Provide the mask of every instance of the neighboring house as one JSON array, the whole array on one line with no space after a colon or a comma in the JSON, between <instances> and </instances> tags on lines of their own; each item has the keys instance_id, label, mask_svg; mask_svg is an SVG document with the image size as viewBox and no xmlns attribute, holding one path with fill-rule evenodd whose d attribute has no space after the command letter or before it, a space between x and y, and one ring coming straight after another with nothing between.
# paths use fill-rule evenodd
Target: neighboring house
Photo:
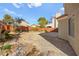
<instances>
[{"instance_id":1,"label":"neighboring house","mask_svg":"<svg viewBox=\"0 0 79 59\"><path fill-rule=\"evenodd\" d=\"M49 26L54 29L58 28L58 20L56 18L62 15L61 14L59 11L57 14L56 12L56 14L53 18L52 16L52 20L50 24L49 22L46 26L46 27L50 27Z\"/></svg>"},{"instance_id":2,"label":"neighboring house","mask_svg":"<svg viewBox=\"0 0 79 59\"><path fill-rule=\"evenodd\" d=\"M58 29L58 22L56 18L56 17L57 16L53 17L52 22L52 28L56 29L57 27Z\"/></svg>"},{"instance_id":3,"label":"neighboring house","mask_svg":"<svg viewBox=\"0 0 79 59\"><path fill-rule=\"evenodd\" d=\"M20 19L15 21L16 30L21 31L29 31L29 26L30 24L24 20Z\"/></svg>"},{"instance_id":4,"label":"neighboring house","mask_svg":"<svg viewBox=\"0 0 79 59\"><path fill-rule=\"evenodd\" d=\"M58 21L59 20L55 19L63 14L61 12L57 12L55 16L53 22L52 20L53 24L53 25L55 29L58 28Z\"/></svg>"},{"instance_id":5,"label":"neighboring house","mask_svg":"<svg viewBox=\"0 0 79 59\"><path fill-rule=\"evenodd\" d=\"M25 21L20 21L22 22L18 25L22 26L26 26L25 27L29 26L29 23Z\"/></svg>"},{"instance_id":6,"label":"neighboring house","mask_svg":"<svg viewBox=\"0 0 79 59\"><path fill-rule=\"evenodd\" d=\"M36 24L32 24L31 27L36 27L41 25Z\"/></svg>"},{"instance_id":7,"label":"neighboring house","mask_svg":"<svg viewBox=\"0 0 79 59\"><path fill-rule=\"evenodd\" d=\"M49 23L45 26L48 27L52 28L52 23Z\"/></svg>"},{"instance_id":8,"label":"neighboring house","mask_svg":"<svg viewBox=\"0 0 79 59\"><path fill-rule=\"evenodd\" d=\"M15 23L14 21L15 26L23 26L28 27L30 24L26 21L25 20L20 18L16 18Z\"/></svg>"},{"instance_id":9,"label":"neighboring house","mask_svg":"<svg viewBox=\"0 0 79 59\"><path fill-rule=\"evenodd\" d=\"M68 4L70 3L66 3L64 4L65 14L64 15L57 17L58 21L58 28L59 38L61 38L69 41L75 51L78 56L79 54L79 26L78 28L79 22L79 3L72 3Z\"/></svg>"},{"instance_id":10,"label":"neighboring house","mask_svg":"<svg viewBox=\"0 0 79 59\"><path fill-rule=\"evenodd\" d=\"M36 27L36 25L34 24L32 24L31 27Z\"/></svg>"}]
</instances>

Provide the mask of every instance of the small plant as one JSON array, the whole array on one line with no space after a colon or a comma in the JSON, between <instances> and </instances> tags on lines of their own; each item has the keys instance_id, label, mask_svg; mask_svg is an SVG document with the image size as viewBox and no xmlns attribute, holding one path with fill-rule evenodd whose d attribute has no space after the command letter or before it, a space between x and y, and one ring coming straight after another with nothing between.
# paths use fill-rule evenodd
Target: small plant
<instances>
[{"instance_id":1,"label":"small plant","mask_svg":"<svg viewBox=\"0 0 79 59\"><path fill-rule=\"evenodd\" d=\"M5 41L6 37L5 33L7 33L5 30L1 30L0 33L0 40L1 42Z\"/></svg>"},{"instance_id":2,"label":"small plant","mask_svg":"<svg viewBox=\"0 0 79 59\"><path fill-rule=\"evenodd\" d=\"M0 40L1 42L5 41L5 35L3 34L0 35Z\"/></svg>"},{"instance_id":3,"label":"small plant","mask_svg":"<svg viewBox=\"0 0 79 59\"><path fill-rule=\"evenodd\" d=\"M11 46L13 45L7 44L3 46L2 45L2 49L5 49L3 50L7 49L11 49Z\"/></svg>"},{"instance_id":4,"label":"small plant","mask_svg":"<svg viewBox=\"0 0 79 59\"><path fill-rule=\"evenodd\" d=\"M49 31L45 30L45 34L46 33Z\"/></svg>"},{"instance_id":5,"label":"small plant","mask_svg":"<svg viewBox=\"0 0 79 59\"><path fill-rule=\"evenodd\" d=\"M8 33L11 31L7 31L3 30L5 31L2 30L0 34L0 42L3 42L9 39L15 38L14 37L14 36Z\"/></svg>"}]
</instances>

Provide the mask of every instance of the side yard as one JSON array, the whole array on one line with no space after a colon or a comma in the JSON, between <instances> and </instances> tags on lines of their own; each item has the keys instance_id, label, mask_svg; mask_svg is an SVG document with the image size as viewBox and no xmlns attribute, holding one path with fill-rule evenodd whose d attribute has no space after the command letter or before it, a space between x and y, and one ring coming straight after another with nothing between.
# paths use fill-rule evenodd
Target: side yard
<instances>
[{"instance_id":1,"label":"side yard","mask_svg":"<svg viewBox=\"0 0 79 59\"><path fill-rule=\"evenodd\" d=\"M10 56L11 55L11 56L66 56L67 55L57 48L41 36L39 35L40 34L40 32L24 32L20 34L20 38L17 40L16 39L13 39L14 40L8 41L3 44L2 45L5 45L5 44L11 44L12 45L11 49L6 49L6 50L0 50L0 55L4 55L5 56L7 55L7 56ZM0 45L1 45L1 44Z\"/></svg>"},{"instance_id":2,"label":"side yard","mask_svg":"<svg viewBox=\"0 0 79 59\"><path fill-rule=\"evenodd\" d=\"M2 55L7 56L5 55L10 56L65 56L72 55L70 56L75 55L76 55L72 48L69 44L68 42L58 38L57 35L57 33L48 33L34 32L23 32L19 35L21 36L17 39L14 39L6 42L3 44L4 43L0 44L1 47L1 45L10 44L12 45L11 49L7 50L9 49L3 50L1 51L0 49L0 55Z\"/></svg>"},{"instance_id":3,"label":"side yard","mask_svg":"<svg viewBox=\"0 0 79 59\"><path fill-rule=\"evenodd\" d=\"M56 32L52 32L48 33L45 33L39 34L48 41L58 49L65 53L66 54L70 56L75 56L76 54L73 49L71 45L70 45L68 41L58 38L58 33Z\"/></svg>"}]
</instances>

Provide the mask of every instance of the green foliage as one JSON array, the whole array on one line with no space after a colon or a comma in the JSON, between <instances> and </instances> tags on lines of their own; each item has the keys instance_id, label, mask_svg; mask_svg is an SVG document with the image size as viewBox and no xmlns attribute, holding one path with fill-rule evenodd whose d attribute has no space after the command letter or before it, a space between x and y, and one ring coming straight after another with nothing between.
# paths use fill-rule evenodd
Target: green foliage
<instances>
[{"instance_id":1,"label":"green foliage","mask_svg":"<svg viewBox=\"0 0 79 59\"><path fill-rule=\"evenodd\" d=\"M44 28L47 23L48 25L48 22L45 17L40 17L38 20L39 24L41 28Z\"/></svg>"},{"instance_id":2,"label":"green foliage","mask_svg":"<svg viewBox=\"0 0 79 59\"><path fill-rule=\"evenodd\" d=\"M1 42L5 41L5 35L3 34L0 35L0 40Z\"/></svg>"},{"instance_id":3,"label":"green foliage","mask_svg":"<svg viewBox=\"0 0 79 59\"><path fill-rule=\"evenodd\" d=\"M45 30L45 34L46 33L49 31Z\"/></svg>"},{"instance_id":4,"label":"green foliage","mask_svg":"<svg viewBox=\"0 0 79 59\"><path fill-rule=\"evenodd\" d=\"M9 31L4 31L0 33L0 41L3 42L9 39L15 38L14 37L14 36L10 34L9 35Z\"/></svg>"},{"instance_id":5,"label":"green foliage","mask_svg":"<svg viewBox=\"0 0 79 59\"><path fill-rule=\"evenodd\" d=\"M2 42L6 40L6 35L5 34L9 32L2 30L0 30L0 41Z\"/></svg>"},{"instance_id":6,"label":"green foliage","mask_svg":"<svg viewBox=\"0 0 79 59\"><path fill-rule=\"evenodd\" d=\"M13 23L14 20L13 20L12 16L11 16L7 14L5 14L4 17L3 21L7 24L9 24Z\"/></svg>"},{"instance_id":7,"label":"green foliage","mask_svg":"<svg viewBox=\"0 0 79 59\"><path fill-rule=\"evenodd\" d=\"M13 45L7 44L3 46L2 47L3 50L7 49L11 49L11 46Z\"/></svg>"}]
</instances>

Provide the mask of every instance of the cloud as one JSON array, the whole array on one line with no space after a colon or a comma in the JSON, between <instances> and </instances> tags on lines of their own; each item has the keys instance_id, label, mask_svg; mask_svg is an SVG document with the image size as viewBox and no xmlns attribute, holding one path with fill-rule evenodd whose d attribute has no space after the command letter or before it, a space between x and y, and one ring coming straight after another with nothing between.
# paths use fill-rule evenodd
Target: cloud
<instances>
[{"instance_id":1,"label":"cloud","mask_svg":"<svg viewBox=\"0 0 79 59\"><path fill-rule=\"evenodd\" d=\"M59 9L62 11L64 11L64 7L63 7Z\"/></svg>"},{"instance_id":2,"label":"cloud","mask_svg":"<svg viewBox=\"0 0 79 59\"><path fill-rule=\"evenodd\" d=\"M29 8L38 7L42 6L42 3L28 3L27 5Z\"/></svg>"},{"instance_id":3,"label":"cloud","mask_svg":"<svg viewBox=\"0 0 79 59\"><path fill-rule=\"evenodd\" d=\"M29 4L27 4L29 8L31 8L33 7Z\"/></svg>"},{"instance_id":4,"label":"cloud","mask_svg":"<svg viewBox=\"0 0 79 59\"><path fill-rule=\"evenodd\" d=\"M8 10L10 9L5 8L4 11L5 14L10 14L17 15L14 11Z\"/></svg>"},{"instance_id":5,"label":"cloud","mask_svg":"<svg viewBox=\"0 0 79 59\"><path fill-rule=\"evenodd\" d=\"M21 7L21 3L13 3L13 6L17 7L15 8L20 8Z\"/></svg>"},{"instance_id":6,"label":"cloud","mask_svg":"<svg viewBox=\"0 0 79 59\"><path fill-rule=\"evenodd\" d=\"M17 13L6 8L2 11L6 14L11 14L19 17L23 17L22 16L21 14L17 14Z\"/></svg>"},{"instance_id":7,"label":"cloud","mask_svg":"<svg viewBox=\"0 0 79 59\"><path fill-rule=\"evenodd\" d=\"M42 6L42 3L27 3L27 5L29 8L38 7ZM13 6L17 7L15 8L20 8L22 5L22 3L13 3Z\"/></svg>"}]
</instances>

